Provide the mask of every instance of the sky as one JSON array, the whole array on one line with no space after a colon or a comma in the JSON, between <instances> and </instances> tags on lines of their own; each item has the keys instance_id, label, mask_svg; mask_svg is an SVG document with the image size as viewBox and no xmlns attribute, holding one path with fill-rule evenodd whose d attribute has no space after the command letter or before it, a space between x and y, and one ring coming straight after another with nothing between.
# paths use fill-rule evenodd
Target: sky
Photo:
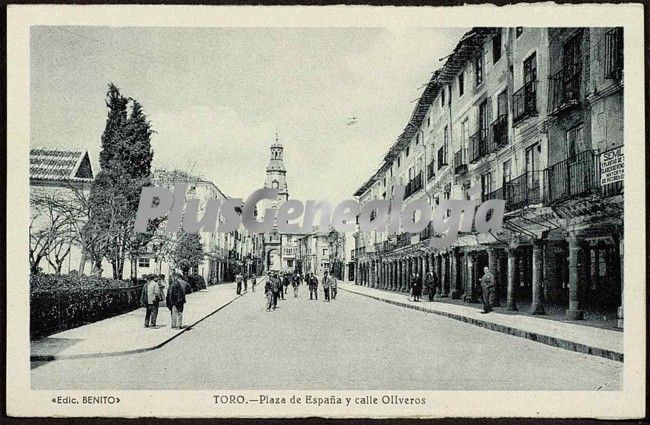
<instances>
[{"instance_id":1,"label":"sky","mask_svg":"<svg viewBox=\"0 0 650 425\"><path fill-rule=\"evenodd\" d=\"M153 128L154 168L181 169L210 180L229 196L245 198L264 184L265 171L276 134L283 145L289 197L301 200L324 200L335 203L348 198L380 167L382 158L406 125L425 84L467 29L463 28L205 28L37 26L31 29L31 146L89 151L96 170L107 113L105 95L110 81L125 95L141 102ZM348 125L351 117L356 117L356 124Z\"/></svg>"}]
</instances>

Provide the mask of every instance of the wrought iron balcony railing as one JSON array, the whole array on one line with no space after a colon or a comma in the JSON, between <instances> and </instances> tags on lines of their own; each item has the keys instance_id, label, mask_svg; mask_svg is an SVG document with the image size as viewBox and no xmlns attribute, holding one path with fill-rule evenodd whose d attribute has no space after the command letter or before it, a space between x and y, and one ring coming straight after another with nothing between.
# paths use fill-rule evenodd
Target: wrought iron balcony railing
<instances>
[{"instance_id":1,"label":"wrought iron balcony railing","mask_svg":"<svg viewBox=\"0 0 650 425\"><path fill-rule=\"evenodd\" d=\"M413 194L422 189L423 184L422 181L422 172L420 172L411 180L410 180L406 186L405 191L405 196L404 194L405 199L409 197Z\"/></svg>"},{"instance_id":2,"label":"wrought iron balcony railing","mask_svg":"<svg viewBox=\"0 0 650 425\"><path fill-rule=\"evenodd\" d=\"M598 155L593 151L589 150L580 153L572 157L557 163L544 170L545 201L551 203L561 201L574 196L579 196L597 189L599 185L598 176Z\"/></svg>"},{"instance_id":3,"label":"wrought iron balcony railing","mask_svg":"<svg viewBox=\"0 0 650 425\"><path fill-rule=\"evenodd\" d=\"M541 186L541 171L534 171L530 172L526 172L504 184L503 193L506 203L506 211L513 211L524 207L541 203L542 199Z\"/></svg>"},{"instance_id":4,"label":"wrought iron balcony railing","mask_svg":"<svg viewBox=\"0 0 650 425\"><path fill-rule=\"evenodd\" d=\"M466 149L460 148L454 155L454 170L455 174L464 174L467 170L467 158Z\"/></svg>"},{"instance_id":5,"label":"wrought iron balcony railing","mask_svg":"<svg viewBox=\"0 0 650 425\"><path fill-rule=\"evenodd\" d=\"M522 87L513 94L513 122L518 123L526 118L537 114L537 81L530 81L522 86Z\"/></svg>"},{"instance_id":6,"label":"wrought iron balcony railing","mask_svg":"<svg viewBox=\"0 0 650 425\"><path fill-rule=\"evenodd\" d=\"M482 157L488 154L488 137L489 133L487 128L482 128L484 129L480 129L470 137L470 141L469 160L472 163L476 162Z\"/></svg>"},{"instance_id":7,"label":"wrought iron balcony railing","mask_svg":"<svg viewBox=\"0 0 650 425\"><path fill-rule=\"evenodd\" d=\"M549 114L555 114L569 107L579 104L580 100L582 67L578 64L572 64L572 66L563 68L558 72L549 78L550 87L549 90L549 103L548 110Z\"/></svg>"},{"instance_id":8,"label":"wrought iron balcony railing","mask_svg":"<svg viewBox=\"0 0 650 425\"><path fill-rule=\"evenodd\" d=\"M490 150L491 152L508 143L508 114L503 114L498 116L495 120L491 125L492 135L492 145Z\"/></svg>"}]
</instances>

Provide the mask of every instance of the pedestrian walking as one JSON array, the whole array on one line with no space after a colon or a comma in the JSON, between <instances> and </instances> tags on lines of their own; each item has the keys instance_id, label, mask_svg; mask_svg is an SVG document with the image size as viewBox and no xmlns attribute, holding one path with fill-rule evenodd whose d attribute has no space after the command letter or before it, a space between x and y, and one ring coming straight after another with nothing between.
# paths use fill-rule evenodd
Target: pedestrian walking
<instances>
[{"instance_id":1,"label":"pedestrian walking","mask_svg":"<svg viewBox=\"0 0 650 425\"><path fill-rule=\"evenodd\" d=\"M147 292L146 297L147 302L144 326L156 328L156 323L160 301L163 299L161 289L158 280L160 278L152 276L145 286Z\"/></svg>"},{"instance_id":2,"label":"pedestrian walking","mask_svg":"<svg viewBox=\"0 0 650 425\"><path fill-rule=\"evenodd\" d=\"M306 278L310 294L310 300L317 300L318 298L318 294L317 290L318 284L318 280L316 276L312 273L311 274L310 272Z\"/></svg>"},{"instance_id":3,"label":"pedestrian walking","mask_svg":"<svg viewBox=\"0 0 650 425\"><path fill-rule=\"evenodd\" d=\"M419 302L420 300L421 295L422 291L422 280L419 274L419 273L416 272L412 274L411 281L411 289L414 303L415 302Z\"/></svg>"},{"instance_id":4,"label":"pedestrian walking","mask_svg":"<svg viewBox=\"0 0 650 425\"><path fill-rule=\"evenodd\" d=\"M248 273L244 273L243 276L243 291L245 292L247 291L248 279Z\"/></svg>"},{"instance_id":5,"label":"pedestrian walking","mask_svg":"<svg viewBox=\"0 0 650 425\"><path fill-rule=\"evenodd\" d=\"M429 301L434 301L434 296L436 292L436 288L438 287L438 275L434 272L433 268L429 268L429 270L424 279L424 284L427 288L428 296Z\"/></svg>"},{"instance_id":6,"label":"pedestrian walking","mask_svg":"<svg viewBox=\"0 0 650 425\"><path fill-rule=\"evenodd\" d=\"M283 275L283 282L284 290L282 295L282 299L284 299L284 295L287 294L289 285L291 284L291 280L288 272L285 272Z\"/></svg>"},{"instance_id":7,"label":"pedestrian walking","mask_svg":"<svg viewBox=\"0 0 650 425\"><path fill-rule=\"evenodd\" d=\"M274 298L273 293L273 287L271 278L270 273L269 274L266 281L264 291L266 298L267 313L269 311L270 311L273 306L273 302Z\"/></svg>"},{"instance_id":8,"label":"pedestrian walking","mask_svg":"<svg viewBox=\"0 0 650 425\"><path fill-rule=\"evenodd\" d=\"M324 275L322 279L322 284L324 292L324 297L326 302L330 302L330 281L329 277L328 272L329 271L325 270Z\"/></svg>"},{"instance_id":9,"label":"pedestrian walking","mask_svg":"<svg viewBox=\"0 0 650 425\"><path fill-rule=\"evenodd\" d=\"M255 274L253 274L251 280L252 293L253 292L255 292L255 287L257 283L257 278Z\"/></svg>"},{"instance_id":10,"label":"pedestrian walking","mask_svg":"<svg viewBox=\"0 0 650 425\"><path fill-rule=\"evenodd\" d=\"M236 284L236 291L237 295L240 295L242 291L243 277L243 275L239 272L238 272L235 278Z\"/></svg>"},{"instance_id":11,"label":"pedestrian walking","mask_svg":"<svg viewBox=\"0 0 650 425\"><path fill-rule=\"evenodd\" d=\"M294 298L297 298L298 296L298 290L300 283L300 276L297 272L296 274L294 274L292 281L293 291L294 289Z\"/></svg>"},{"instance_id":12,"label":"pedestrian walking","mask_svg":"<svg viewBox=\"0 0 650 425\"><path fill-rule=\"evenodd\" d=\"M331 300L336 300L338 279L332 274L330 274L330 284L329 286L330 290L330 294Z\"/></svg>"},{"instance_id":13,"label":"pedestrian walking","mask_svg":"<svg viewBox=\"0 0 650 425\"><path fill-rule=\"evenodd\" d=\"M484 266L484 274L480 280L482 290L483 306L483 313L488 313L492 311L492 306L494 302L495 294L495 278L488 266Z\"/></svg>"},{"instance_id":14,"label":"pedestrian walking","mask_svg":"<svg viewBox=\"0 0 650 425\"><path fill-rule=\"evenodd\" d=\"M167 307L169 308L171 315L171 328L182 328L182 318L184 306L186 302L185 291L182 286L181 281L183 280L181 275L177 274L170 284L167 292L166 301Z\"/></svg>"},{"instance_id":15,"label":"pedestrian walking","mask_svg":"<svg viewBox=\"0 0 650 425\"><path fill-rule=\"evenodd\" d=\"M282 291L283 293L282 283L279 276L277 272L274 272L270 279L271 281L273 296L273 309L276 309L278 300L280 298Z\"/></svg>"}]
</instances>

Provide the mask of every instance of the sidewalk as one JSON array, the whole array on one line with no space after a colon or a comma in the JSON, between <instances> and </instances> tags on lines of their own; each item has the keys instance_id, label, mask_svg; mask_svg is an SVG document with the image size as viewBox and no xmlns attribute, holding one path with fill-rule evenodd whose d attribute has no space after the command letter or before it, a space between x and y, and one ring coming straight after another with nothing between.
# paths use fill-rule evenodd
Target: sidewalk
<instances>
[{"instance_id":1,"label":"sidewalk","mask_svg":"<svg viewBox=\"0 0 650 425\"><path fill-rule=\"evenodd\" d=\"M210 286L206 289L187 295L187 302L183 314L183 329L171 329L170 324L171 319L169 309L161 306L158 313L156 328L144 328L145 308L140 308L131 312L58 333L31 343L31 361L49 361L61 359L100 357L141 352L159 348L211 315L247 293L237 296L234 282ZM257 288L264 289L264 278L258 278Z\"/></svg>"},{"instance_id":2,"label":"sidewalk","mask_svg":"<svg viewBox=\"0 0 650 425\"><path fill-rule=\"evenodd\" d=\"M429 301L411 302L408 298L408 294L387 291L341 282L338 287L349 292L365 296L388 303L421 311L440 315L493 330L574 351L606 358L617 361L623 362L623 332L542 319L532 316L503 314L496 312L482 314L478 305L470 306Z\"/></svg>"}]
</instances>

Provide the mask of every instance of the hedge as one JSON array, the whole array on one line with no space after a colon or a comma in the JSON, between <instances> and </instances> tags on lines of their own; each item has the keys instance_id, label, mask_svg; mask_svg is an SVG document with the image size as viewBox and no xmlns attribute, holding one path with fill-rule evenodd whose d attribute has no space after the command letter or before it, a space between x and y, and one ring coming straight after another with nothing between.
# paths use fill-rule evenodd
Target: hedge
<instances>
[{"instance_id":1,"label":"hedge","mask_svg":"<svg viewBox=\"0 0 650 425\"><path fill-rule=\"evenodd\" d=\"M123 281L104 278L71 274L69 275L30 275L30 335L32 340L37 339L58 332L128 312L139 308L141 292L145 282L141 280L137 281Z\"/></svg>"}]
</instances>

